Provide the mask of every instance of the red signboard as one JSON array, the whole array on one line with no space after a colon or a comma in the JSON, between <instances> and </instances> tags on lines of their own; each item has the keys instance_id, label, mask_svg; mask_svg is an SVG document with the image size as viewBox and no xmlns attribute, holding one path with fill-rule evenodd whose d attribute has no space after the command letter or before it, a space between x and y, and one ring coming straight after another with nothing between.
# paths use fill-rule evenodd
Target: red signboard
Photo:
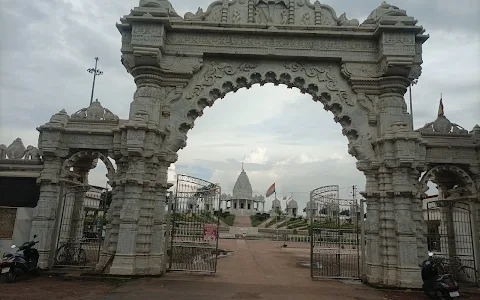
<instances>
[{"instance_id":1,"label":"red signboard","mask_svg":"<svg viewBox=\"0 0 480 300\"><path fill-rule=\"evenodd\" d=\"M203 231L203 239L206 241L216 241L217 237L217 224L204 224Z\"/></svg>"}]
</instances>

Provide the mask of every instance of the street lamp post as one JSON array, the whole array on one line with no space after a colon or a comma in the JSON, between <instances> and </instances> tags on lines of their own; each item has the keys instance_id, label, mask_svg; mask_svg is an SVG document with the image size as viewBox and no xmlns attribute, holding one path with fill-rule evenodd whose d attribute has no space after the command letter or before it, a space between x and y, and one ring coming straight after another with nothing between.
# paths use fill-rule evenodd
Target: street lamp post
<instances>
[{"instance_id":1,"label":"street lamp post","mask_svg":"<svg viewBox=\"0 0 480 300\"><path fill-rule=\"evenodd\" d=\"M418 79L413 79L415 80L412 80L410 85L409 88L410 111L412 127L412 131L414 128L413 109L412 98L412 86L417 84L418 83Z\"/></svg>"},{"instance_id":2,"label":"street lamp post","mask_svg":"<svg viewBox=\"0 0 480 300\"><path fill-rule=\"evenodd\" d=\"M95 85L96 78L97 74L99 76L103 74L103 71L102 71L98 69L97 68L98 63L99 59L98 57L95 57L95 68L91 68L87 70L89 73L94 74L93 79L92 89L91 93L90 106L93 102L93 100Z\"/></svg>"}]
</instances>

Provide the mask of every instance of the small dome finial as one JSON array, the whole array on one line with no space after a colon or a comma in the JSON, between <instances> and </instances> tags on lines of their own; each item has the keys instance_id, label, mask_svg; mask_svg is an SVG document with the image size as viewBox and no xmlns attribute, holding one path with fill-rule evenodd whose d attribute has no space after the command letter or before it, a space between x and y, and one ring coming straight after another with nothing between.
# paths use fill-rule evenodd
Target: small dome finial
<instances>
[{"instance_id":1,"label":"small dome finial","mask_svg":"<svg viewBox=\"0 0 480 300\"><path fill-rule=\"evenodd\" d=\"M242 173L244 170L244 163L242 161Z\"/></svg>"}]
</instances>

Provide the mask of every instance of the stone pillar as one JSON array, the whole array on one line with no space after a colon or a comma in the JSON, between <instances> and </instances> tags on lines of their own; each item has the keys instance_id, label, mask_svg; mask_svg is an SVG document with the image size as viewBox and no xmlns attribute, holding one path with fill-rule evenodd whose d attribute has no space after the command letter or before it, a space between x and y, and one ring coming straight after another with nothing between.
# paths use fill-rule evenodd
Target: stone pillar
<instances>
[{"instance_id":1,"label":"stone pillar","mask_svg":"<svg viewBox=\"0 0 480 300\"><path fill-rule=\"evenodd\" d=\"M68 238L72 238L75 242L79 242L83 235L84 219L85 216L84 211L84 202L85 194L88 190L88 187L75 189L74 200L71 212L71 218L70 223L69 234ZM80 167L74 167L73 172L79 175L80 180L84 185L88 185L88 175L90 168Z\"/></svg>"},{"instance_id":2,"label":"stone pillar","mask_svg":"<svg viewBox=\"0 0 480 300\"><path fill-rule=\"evenodd\" d=\"M40 187L40 194L37 206L34 210L31 231L31 239L35 233L38 237L35 239L40 242L35 246L40 255L38 266L43 269L52 268L54 260L56 239L55 230L56 217L60 215L58 211L59 206L60 190L59 180L63 159L58 157L43 156L44 166L39 179Z\"/></svg>"},{"instance_id":3,"label":"stone pillar","mask_svg":"<svg viewBox=\"0 0 480 300\"><path fill-rule=\"evenodd\" d=\"M161 81L160 70L155 66L134 68L131 72L137 85L137 90L131 105L129 121L120 127L114 138L114 157L119 157L120 164L118 168L114 192L119 194L114 196L115 208L109 211L109 218L119 223L111 225L109 235L109 252L114 249L114 258L109 273L117 275L161 275L164 271L163 259L164 251L164 231L166 192L170 186L167 182L167 171L171 163L176 161L177 157L176 152L184 144L182 140L172 139L168 145L164 139L169 128L167 124L170 114L169 107L166 103L164 87L160 86ZM175 150L166 151L167 147Z\"/></svg>"},{"instance_id":4,"label":"stone pillar","mask_svg":"<svg viewBox=\"0 0 480 300\"><path fill-rule=\"evenodd\" d=\"M168 169L171 164L170 162L164 160L159 162L159 167L156 180L157 184L156 191L156 195L154 205L155 207L153 213L152 241L150 259L150 274L162 274L166 272L166 266L164 265L165 247L164 243L166 242L165 235L166 226L165 210L167 198L167 190L173 185L167 183L168 175Z\"/></svg>"},{"instance_id":5,"label":"stone pillar","mask_svg":"<svg viewBox=\"0 0 480 300\"><path fill-rule=\"evenodd\" d=\"M379 136L374 143L378 162L378 169L364 171L367 178L367 216L366 237L368 246L367 253L367 278L370 283L390 286L411 287L421 287L420 273L418 268L419 258L423 256L424 228L424 224L421 220L421 203L418 198L418 187L419 171L424 169L425 143L419 133L412 131L403 97L410 82L407 78L392 76L379 79L379 95L377 102L379 121Z\"/></svg>"}]
</instances>

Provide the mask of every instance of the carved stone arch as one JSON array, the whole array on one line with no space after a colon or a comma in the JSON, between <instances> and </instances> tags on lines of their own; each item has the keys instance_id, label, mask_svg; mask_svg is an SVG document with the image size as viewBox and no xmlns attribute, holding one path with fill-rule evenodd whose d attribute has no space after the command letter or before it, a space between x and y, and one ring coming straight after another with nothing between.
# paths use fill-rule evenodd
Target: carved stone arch
<instances>
[{"instance_id":1,"label":"carved stone arch","mask_svg":"<svg viewBox=\"0 0 480 300\"><path fill-rule=\"evenodd\" d=\"M466 171L461 168L457 166L451 165L438 165L428 170L422 177L420 181L420 193L419 198L424 198L426 191L428 191L428 182L435 178L435 173L444 171L445 172L449 172L457 176L457 178L461 180L462 185L469 191L471 195L477 195L477 190L475 186L475 183L471 177Z\"/></svg>"},{"instance_id":2,"label":"carved stone arch","mask_svg":"<svg viewBox=\"0 0 480 300\"><path fill-rule=\"evenodd\" d=\"M62 177L66 177L71 172L70 169L80 160L87 157L95 159L100 159L105 165L107 169L107 173L106 176L109 181L109 184L112 185L114 178L115 172L116 172L115 168L112 163L106 155L99 151L89 150L82 150L75 153L66 160L64 162L62 166Z\"/></svg>"},{"instance_id":3,"label":"carved stone arch","mask_svg":"<svg viewBox=\"0 0 480 300\"><path fill-rule=\"evenodd\" d=\"M174 115L168 129L170 133L167 138L167 143L168 150L175 152L187 145L180 140L186 141L187 132L194 127L195 120L202 115L205 108L213 106L216 100L223 98L230 92L235 92L242 88L249 88L255 84L263 85L270 82L276 85L285 85L289 88L298 88L302 93L311 95L314 101L322 103L324 109L333 113L335 122L340 123L343 135L347 136L349 143L349 153L361 161L374 162L375 155L371 141L375 133L374 127L369 126L369 117L365 109L357 104L357 95L352 89L347 79L341 76L341 64L330 62L315 62L284 60L220 60L216 59L210 60L205 59L203 68L199 73L195 74L184 90L181 100L173 105L171 109L181 112Z\"/></svg>"}]
</instances>

